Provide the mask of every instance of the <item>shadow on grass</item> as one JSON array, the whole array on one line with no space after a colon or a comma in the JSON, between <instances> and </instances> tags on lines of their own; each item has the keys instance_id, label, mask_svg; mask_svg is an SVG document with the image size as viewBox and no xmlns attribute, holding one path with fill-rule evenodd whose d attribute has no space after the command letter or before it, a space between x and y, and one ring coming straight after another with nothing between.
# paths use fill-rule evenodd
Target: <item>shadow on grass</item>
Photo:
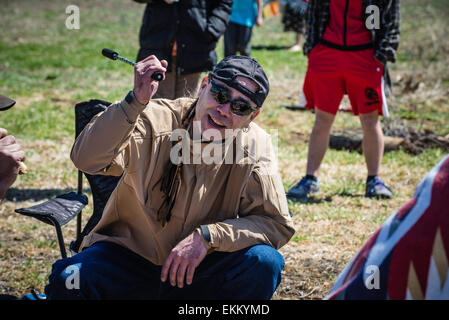
<instances>
[{"instance_id":1,"label":"shadow on grass","mask_svg":"<svg viewBox=\"0 0 449 320\"><path fill-rule=\"evenodd\" d=\"M363 194L353 194L347 191L340 191L342 192L337 192L331 195L331 197L336 196L346 197L351 198L363 198L366 196Z\"/></svg>"},{"instance_id":2,"label":"shadow on grass","mask_svg":"<svg viewBox=\"0 0 449 320\"><path fill-rule=\"evenodd\" d=\"M294 200L290 198L288 198L288 201L292 203L309 204L318 204L326 202L331 202L332 200L332 194L331 196L321 197L322 198L316 197L303 198Z\"/></svg>"},{"instance_id":3,"label":"shadow on grass","mask_svg":"<svg viewBox=\"0 0 449 320\"><path fill-rule=\"evenodd\" d=\"M60 195L68 193L76 190L76 188L54 189L22 189L10 188L6 193L4 199L6 201L13 201L17 202L31 200L35 201L48 200ZM91 194L90 188L83 189L83 193L87 194Z\"/></svg>"},{"instance_id":4,"label":"shadow on grass","mask_svg":"<svg viewBox=\"0 0 449 320\"><path fill-rule=\"evenodd\" d=\"M290 48L289 46L275 45L254 45L250 47L252 48L250 49L255 50L267 50L271 51L280 50L285 50Z\"/></svg>"},{"instance_id":5,"label":"shadow on grass","mask_svg":"<svg viewBox=\"0 0 449 320\"><path fill-rule=\"evenodd\" d=\"M297 105L282 105L279 107L284 108L285 108L289 110L296 111L309 111L314 113L314 111L308 109L303 106Z\"/></svg>"},{"instance_id":6,"label":"shadow on grass","mask_svg":"<svg viewBox=\"0 0 449 320\"><path fill-rule=\"evenodd\" d=\"M319 204L327 202L332 202L334 196L346 197L351 198L363 198L366 196L363 194L353 194L349 192L345 191L340 191L342 192L337 192L330 195L325 196L321 197L312 196L312 197L293 200L289 199L292 203L311 204Z\"/></svg>"}]
</instances>

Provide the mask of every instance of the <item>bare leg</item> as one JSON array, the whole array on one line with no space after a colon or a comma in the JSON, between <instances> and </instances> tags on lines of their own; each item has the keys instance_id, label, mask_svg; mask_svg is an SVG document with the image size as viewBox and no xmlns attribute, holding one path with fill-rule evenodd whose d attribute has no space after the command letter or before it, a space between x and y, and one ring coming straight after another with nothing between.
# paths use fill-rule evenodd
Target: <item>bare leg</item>
<instances>
[{"instance_id":1,"label":"bare leg","mask_svg":"<svg viewBox=\"0 0 449 320\"><path fill-rule=\"evenodd\" d=\"M302 34L300 33L296 33L296 42L293 46L289 48L289 51L296 52L302 51L301 50L301 46Z\"/></svg>"},{"instance_id":2,"label":"bare leg","mask_svg":"<svg viewBox=\"0 0 449 320\"><path fill-rule=\"evenodd\" d=\"M306 172L307 174L317 176L318 170L326 152L329 144L330 131L336 115L316 109L314 110L316 115L314 125L310 137L308 149L307 171Z\"/></svg>"},{"instance_id":3,"label":"bare leg","mask_svg":"<svg viewBox=\"0 0 449 320\"><path fill-rule=\"evenodd\" d=\"M365 159L369 176L378 175L383 155L384 147L383 133L380 124L378 113L377 111L367 114L361 114L359 116L363 132L363 139L362 146Z\"/></svg>"},{"instance_id":4,"label":"bare leg","mask_svg":"<svg viewBox=\"0 0 449 320\"><path fill-rule=\"evenodd\" d=\"M301 45L302 35L301 33L297 33L296 36L296 44L300 46Z\"/></svg>"}]
</instances>

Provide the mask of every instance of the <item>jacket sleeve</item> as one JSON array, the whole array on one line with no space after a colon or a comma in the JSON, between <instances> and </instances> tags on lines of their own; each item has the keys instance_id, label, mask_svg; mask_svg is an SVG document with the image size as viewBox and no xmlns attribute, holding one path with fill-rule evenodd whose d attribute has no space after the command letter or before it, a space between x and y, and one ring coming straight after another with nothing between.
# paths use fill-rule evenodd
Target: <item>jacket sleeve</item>
<instances>
[{"instance_id":1,"label":"jacket sleeve","mask_svg":"<svg viewBox=\"0 0 449 320\"><path fill-rule=\"evenodd\" d=\"M306 25L305 35L305 39L303 47L303 51L304 55L308 56L310 52L317 43L318 41L318 30L319 16L318 18L319 10L319 4L317 0L309 0L308 3L307 8L304 19L305 19Z\"/></svg>"},{"instance_id":2,"label":"jacket sleeve","mask_svg":"<svg viewBox=\"0 0 449 320\"><path fill-rule=\"evenodd\" d=\"M128 155L127 148L132 134L136 127L137 119L145 107L134 101L129 104L125 100L110 105L105 111L95 116L84 129L76 139L71 151L71 158L76 167L82 171L91 174L113 175L118 176L122 174L126 164Z\"/></svg>"},{"instance_id":3,"label":"jacket sleeve","mask_svg":"<svg viewBox=\"0 0 449 320\"><path fill-rule=\"evenodd\" d=\"M242 195L240 203L239 217L212 224L207 225L210 237L209 245L211 250L230 252L235 251L258 244L266 244L278 249L287 243L295 232L292 220L289 213L285 194L281 179L278 173L269 172L266 167L262 166L253 170L246 187Z\"/></svg>"},{"instance_id":4,"label":"jacket sleeve","mask_svg":"<svg viewBox=\"0 0 449 320\"><path fill-rule=\"evenodd\" d=\"M223 35L225 31L228 24L230 15L232 10L232 6L233 0L222 0L218 1L213 1L214 5L210 10L207 23L207 27L206 29L208 33L213 41L218 41L221 35Z\"/></svg>"},{"instance_id":5,"label":"jacket sleeve","mask_svg":"<svg viewBox=\"0 0 449 320\"><path fill-rule=\"evenodd\" d=\"M396 52L399 46L400 34L400 0L391 0L388 4L384 9L385 11L382 15L381 27L378 33L377 39L378 43L375 52L375 56L378 60L384 64L388 61L392 62L396 62Z\"/></svg>"}]
</instances>

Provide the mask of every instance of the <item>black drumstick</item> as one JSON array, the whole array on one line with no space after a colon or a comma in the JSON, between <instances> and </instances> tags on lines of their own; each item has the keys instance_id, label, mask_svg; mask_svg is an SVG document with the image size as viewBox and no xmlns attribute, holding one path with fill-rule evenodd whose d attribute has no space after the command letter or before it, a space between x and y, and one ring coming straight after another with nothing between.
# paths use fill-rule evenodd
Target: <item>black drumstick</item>
<instances>
[{"instance_id":1,"label":"black drumstick","mask_svg":"<svg viewBox=\"0 0 449 320\"><path fill-rule=\"evenodd\" d=\"M116 52L110 49L106 48L105 47L102 51L103 56L113 60L119 60L128 64L132 66L135 66L136 63L133 62L123 57L122 57ZM163 76L161 72L156 71L151 76L153 80L160 81L163 79Z\"/></svg>"}]
</instances>

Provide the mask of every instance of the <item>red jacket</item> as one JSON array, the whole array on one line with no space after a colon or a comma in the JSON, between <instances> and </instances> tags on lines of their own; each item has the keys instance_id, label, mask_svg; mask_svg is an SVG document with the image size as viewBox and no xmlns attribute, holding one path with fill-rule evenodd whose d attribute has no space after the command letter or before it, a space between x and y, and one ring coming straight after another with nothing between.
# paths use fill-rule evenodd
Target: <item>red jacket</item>
<instances>
[{"instance_id":1,"label":"red jacket","mask_svg":"<svg viewBox=\"0 0 449 320\"><path fill-rule=\"evenodd\" d=\"M322 38L324 40L344 47L351 46L355 46L371 44L372 40L370 32L366 29L362 7L362 0L330 0L330 20Z\"/></svg>"}]
</instances>

